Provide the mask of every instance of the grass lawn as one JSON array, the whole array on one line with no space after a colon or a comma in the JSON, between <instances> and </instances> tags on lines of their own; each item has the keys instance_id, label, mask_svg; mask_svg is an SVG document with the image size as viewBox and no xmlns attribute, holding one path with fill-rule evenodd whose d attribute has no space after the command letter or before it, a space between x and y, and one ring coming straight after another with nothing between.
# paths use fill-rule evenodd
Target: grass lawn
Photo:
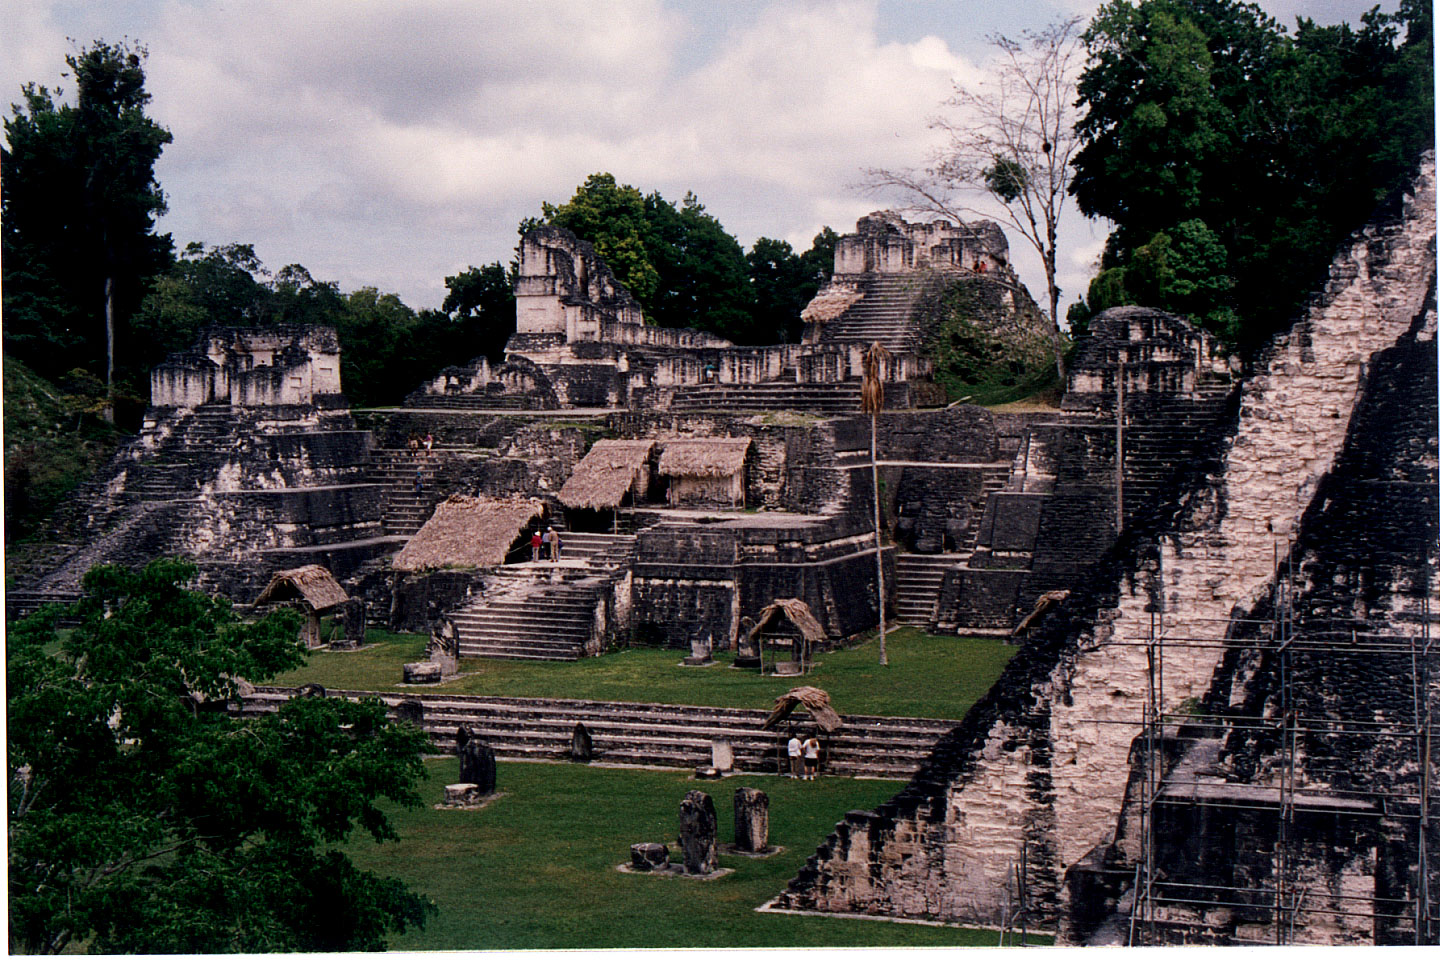
<instances>
[{"instance_id":1,"label":"grass lawn","mask_svg":"<svg viewBox=\"0 0 1440 960\"><path fill-rule=\"evenodd\" d=\"M436 811L444 784L458 779L458 760L444 759L427 762L429 778L421 787L424 807L393 814L402 841L377 846L367 838L345 848L358 866L400 878L438 903L439 912L424 929L391 938L395 950L996 945L997 932L827 917L756 913L754 909L778 893L848 809L873 807L900 790L900 782L830 778L805 783L772 776L738 776L719 781L695 782L685 773L595 768L566 764L500 763L498 773L499 799L480 811ZM785 852L764 860L720 855L720 865L736 872L713 881L619 873L615 866L628 861L631 842L666 841L676 862L679 802L689 789L702 789L715 801L721 843L733 840L733 791L740 786L758 787L770 796L770 839Z\"/></svg>"},{"instance_id":2,"label":"grass lawn","mask_svg":"<svg viewBox=\"0 0 1440 960\"><path fill-rule=\"evenodd\" d=\"M727 707L770 708L774 698L802 682L824 688L840 713L958 719L988 690L1017 648L994 639L930 636L912 628L902 628L887 636L888 667L880 667L874 638L855 647L820 654L816 668L805 678L761 676L754 671L730 669L731 653L718 654L719 666L697 668L678 665L685 652L670 649L632 648L574 662L507 661L470 658L461 661L461 676L433 689L444 693L657 702ZM417 689L399 686L402 663L424 659L425 637L371 630L367 648L353 652L314 651L305 666L276 678L276 684L318 683L330 688L384 691Z\"/></svg>"}]
</instances>

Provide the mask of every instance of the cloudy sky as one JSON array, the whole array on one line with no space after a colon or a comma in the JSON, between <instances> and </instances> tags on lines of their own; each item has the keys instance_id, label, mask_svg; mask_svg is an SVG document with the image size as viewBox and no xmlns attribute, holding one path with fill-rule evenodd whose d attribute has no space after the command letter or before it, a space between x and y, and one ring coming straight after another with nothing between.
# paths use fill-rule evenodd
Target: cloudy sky
<instances>
[{"instance_id":1,"label":"cloudy sky","mask_svg":"<svg viewBox=\"0 0 1440 960\"><path fill-rule=\"evenodd\" d=\"M922 166L938 144L928 124L956 82L973 85L986 74L990 34L1042 27L1057 17L1094 12L1088 0L310 0L0 0L0 87L13 102L27 80L70 90L62 59L77 43L128 38L147 46L151 114L175 135L156 169L171 208L160 224L178 243L250 242L271 270L296 262L347 290L366 285L397 293L414 308L439 306L446 274L512 256L517 221L540 212L541 201L563 202L589 173L601 171L677 202L691 190L744 246L770 235L804 250L823 224L845 233L864 213L890 204L855 187L864 168ZM1107 229L1072 212L1063 223L1061 277L1065 303L1083 291ZM1321 22L1354 21L1374 0L1262 0L1261 6L1288 25L1301 12ZM1013 234L1010 241L1023 280L1043 297L1039 259Z\"/></svg>"}]
</instances>

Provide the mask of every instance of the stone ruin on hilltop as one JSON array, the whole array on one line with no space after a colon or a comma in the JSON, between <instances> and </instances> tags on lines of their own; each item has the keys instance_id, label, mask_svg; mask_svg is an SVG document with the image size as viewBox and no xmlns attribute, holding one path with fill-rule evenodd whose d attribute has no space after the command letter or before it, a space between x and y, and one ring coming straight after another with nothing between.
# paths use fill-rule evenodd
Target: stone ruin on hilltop
<instances>
[{"instance_id":1,"label":"stone ruin on hilltop","mask_svg":"<svg viewBox=\"0 0 1440 960\"><path fill-rule=\"evenodd\" d=\"M879 809L850 812L774 902L777 908L1049 929L1067 943L1433 942L1439 819L1428 796L1430 716L1440 695L1440 663L1430 643L1437 538L1434 158L1414 187L1344 246L1323 292L1242 378L1214 340L1179 317L1137 306L1103 312L1074 352L1060 408L1009 414L961 404L937 409L915 309L932 277L956 277L1025 300L994 225L909 224L889 213L869 216L837 244L834 278L807 309L802 343L741 347L701 332L652 327L592 248L564 230L543 227L523 239L515 331L503 362L445 368L393 411L351 411L340 393L338 345L330 329L215 329L156 369L146 427L55 521L56 567L7 594L7 617L77 594L80 575L95 561L134 563L172 552L195 559L202 586L251 605L276 572L318 563L391 629L427 631L464 657L576 660L623 642L661 644L700 659L735 645L777 600L802 601L829 645L874 629L882 601L899 621L936 633L1023 635L1002 678L960 723L851 717L833 744L834 772L913 778ZM579 710L597 759L692 766L711 748L693 729L723 730L738 770L775 770L762 713L636 704L505 704L491 698L467 715L501 757L567 758ZM859 417L860 355L876 339L893 352L876 438L886 532L884 597L876 592L869 417ZM457 717L426 718L423 697L386 695L443 739ZM554 527L564 543L558 560L531 560L530 535ZM616 718L666 734L639 739L609 732ZM290 692L261 689L244 708L259 710ZM432 434L431 452L407 450L406 439Z\"/></svg>"}]
</instances>

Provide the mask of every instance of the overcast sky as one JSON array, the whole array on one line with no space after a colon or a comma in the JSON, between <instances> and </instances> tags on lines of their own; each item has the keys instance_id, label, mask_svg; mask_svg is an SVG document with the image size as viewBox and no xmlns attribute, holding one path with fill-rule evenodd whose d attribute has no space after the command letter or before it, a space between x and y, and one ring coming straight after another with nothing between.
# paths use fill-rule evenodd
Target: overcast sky
<instances>
[{"instance_id":1,"label":"overcast sky","mask_svg":"<svg viewBox=\"0 0 1440 960\"><path fill-rule=\"evenodd\" d=\"M271 271L295 261L347 291L365 285L397 293L414 308L439 306L444 277L471 265L510 260L520 218L539 214L541 201L564 202L589 173L600 171L676 202L691 190L746 248L760 236L780 237L803 251L824 224L847 233L859 216L890 204L854 188L864 168L922 166L937 145L928 124L955 82L974 83L985 75L991 34L1041 27L1059 16L1094 12L1087 0L622 0L0 0L0 85L13 103L26 80L70 90L62 58L78 43L127 38L147 45L151 115L175 135L156 168L171 208L160 224L177 242L251 242ZM1064 305L1083 292L1107 229L1072 212L1063 223L1060 271ZM1321 22L1357 21L1368 0L1263 0L1261 6L1288 26L1300 12ZM1039 259L1012 233L1010 244L1023 280L1043 300Z\"/></svg>"}]
</instances>

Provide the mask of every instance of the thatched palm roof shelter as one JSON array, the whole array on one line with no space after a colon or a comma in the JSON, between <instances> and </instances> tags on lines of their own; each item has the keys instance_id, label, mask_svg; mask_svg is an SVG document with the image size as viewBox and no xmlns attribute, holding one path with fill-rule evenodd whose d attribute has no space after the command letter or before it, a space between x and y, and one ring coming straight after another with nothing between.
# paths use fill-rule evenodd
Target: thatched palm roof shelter
<instances>
[{"instance_id":1,"label":"thatched palm roof shelter","mask_svg":"<svg viewBox=\"0 0 1440 960\"><path fill-rule=\"evenodd\" d=\"M658 465L659 473L668 476L718 478L734 476L743 470L745 458L753 442L749 437L734 438L709 438L666 441Z\"/></svg>"},{"instance_id":2,"label":"thatched palm roof shelter","mask_svg":"<svg viewBox=\"0 0 1440 960\"><path fill-rule=\"evenodd\" d=\"M309 564L301 567L278 571L256 600L256 606L297 600L305 609L306 621L301 630L300 636L308 648L321 645L321 614L349 601L348 595L326 567L316 564Z\"/></svg>"},{"instance_id":3,"label":"thatched palm roof shelter","mask_svg":"<svg viewBox=\"0 0 1440 960\"><path fill-rule=\"evenodd\" d=\"M863 299L864 293L853 287L836 285L821 292L802 310L801 320L808 323L824 323L837 319L856 303Z\"/></svg>"},{"instance_id":4,"label":"thatched palm roof shelter","mask_svg":"<svg viewBox=\"0 0 1440 960\"><path fill-rule=\"evenodd\" d=\"M824 629L805 602L794 598L785 598L776 600L763 609L747 636L747 643L753 643L771 622L780 616L784 616L797 628L807 644L823 643L826 638Z\"/></svg>"},{"instance_id":5,"label":"thatched palm roof shelter","mask_svg":"<svg viewBox=\"0 0 1440 960\"><path fill-rule=\"evenodd\" d=\"M320 614L350 600L348 595L326 567L316 564L299 567L276 572L255 602L257 606L265 604L299 599L312 610Z\"/></svg>"},{"instance_id":6,"label":"thatched palm roof shelter","mask_svg":"<svg viewBox=\"0 0 1440 960\"><path fill-rule=\"evenodd\" d=\"M503 562L511 545L520 533L532 520L545 514L546 506L538 499L472 497L456 494L438 504L433 515L393 559L391 568L403 571L415 571L448 567L473 567L496 566Z\"/></svg>"},{"instance_id":7,"label":"thatched palm roof shelter","mask_svg":"<svg viewBox=\"0 0 1440 960\"><path fill-rule=\"evenodd\" d=\"M831 704L829 696L824 690L810 686L801 686L790 690L785 694L775 699L775 706L761 729L770 729L788 717L797 706L804 706L816 724L826 733L833 733L843 725L843 720Z\"/></svg>"},{"instance_id":8,"label":"thatched palm roof shelter","mask_svg":"<svg viewBox=\"0 0 1440 960\"><path fill-rule=\"evenodd\" d=\"M617 508L638 482L642 484L646 478L646 465L655 446L655 440L625 440L603 439L596 442L575 469L558 494L558 500L568 508L597 510Z\"/></svg>"}]
</instances>

